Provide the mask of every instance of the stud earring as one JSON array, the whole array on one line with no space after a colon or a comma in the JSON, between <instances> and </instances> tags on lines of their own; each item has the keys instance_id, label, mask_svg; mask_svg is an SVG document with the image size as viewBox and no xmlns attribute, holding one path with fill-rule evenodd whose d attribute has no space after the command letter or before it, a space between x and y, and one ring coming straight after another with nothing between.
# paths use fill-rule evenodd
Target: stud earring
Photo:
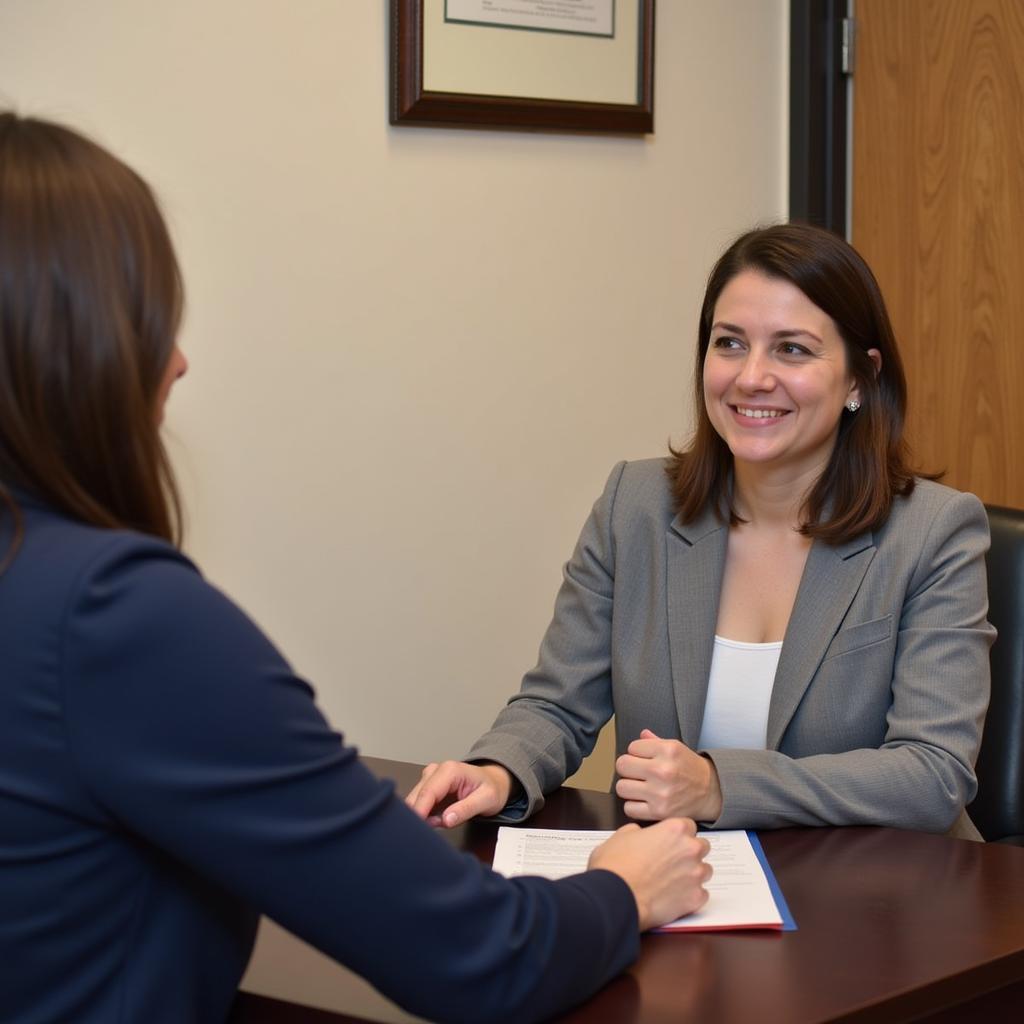
<instances>
[{"instance_id":1,"label":"stud earring","mask_svg":"<svg viewBox=\"0 0 1024 1024\"><path fill-rule=\"evenodd\" d=\"M860 403L857 399L852 399L846 404L846 408L849 412L854 413L858 411L860 407Z\"/></svg>"}]
</instances>

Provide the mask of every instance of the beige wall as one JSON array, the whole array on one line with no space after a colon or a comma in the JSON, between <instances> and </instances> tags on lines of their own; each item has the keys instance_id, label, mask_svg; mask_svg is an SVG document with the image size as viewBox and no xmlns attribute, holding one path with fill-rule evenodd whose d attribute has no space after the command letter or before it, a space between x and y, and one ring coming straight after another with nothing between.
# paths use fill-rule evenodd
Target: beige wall
<instances>
[{"instance_id":1,"label":"beige wall","mask_svg":"<svg viewBox=\"0 0 1024 1024\"><path fill-rule=\"evenodd\" d=\"M130 160L158 189L179 247L190 298L182 342L193 366L174 396L167 423L190 511L189 548L207 572L253 615L316 687L327 714L367 753L413 761L459 754L488 723L533 659L577 531L615 460L660 454L688 425L690 366L698 301L710 263L730 236L753 223L785 215L786 0L662 0L657 11L656 134L648 140L388 127L386 3L366 0L0 0L0 104L77 124Z\"/></svg>"}]
</instances>

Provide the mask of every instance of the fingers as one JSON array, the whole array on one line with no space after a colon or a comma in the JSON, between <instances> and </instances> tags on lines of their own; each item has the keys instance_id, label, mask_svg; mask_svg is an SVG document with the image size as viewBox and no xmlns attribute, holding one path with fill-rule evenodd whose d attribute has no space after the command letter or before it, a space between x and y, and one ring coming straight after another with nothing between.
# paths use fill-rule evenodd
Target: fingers
<instances>
[{"instance_id":1,"label":"fingers","mask_svg":"<svg viewBox=\"0 0 1024 1024\"><path fill-rule=\"evenodd\" d=\"M600 866L595 862L600 862L605 855L607 844L613 840L615 836L627 836L631 833L640 831L640 826L634 823L628 823L615 830L614 836L607 840L599 846L592 850L588 860L588 869Z\"/></svg>"},{"instance_id":2,"label":"fingers","mask_svg":"<svg viewBox=\"0 0 1024 1024\"><path fill-rule=\"evenodd\" d=\"M643 801L625 801L623 807L624 812L627 816L637 821L657 821L658 817L647 803Z\"/></svg>"},{"instance_id":3,"label":"fingers","mask_svg":"<svg viewBox=\"0 0 1024 1024\"><path fill-rule=\"evenodd\" d=\"M693 819L686 817L665 817L654 825L645 830L655 835L664 836L674 849L682 850L686 855L695 858L704 858L710 849L710 845L706 839L697 836L697 826Z\"/></svg>"},{"instance_id":4,"label":"fingers","mask_svg":"<svg viewBox=\"0 0 1024 1024\"><path fill-rule=\"evenodd\" d=\"M678 741L667 740L659 737L651 730L646 728L641 730L639 738L631 742L627 748L628 753L639 758L652 758L662 755L667 754Z\"/></svg>"},{"instance_id":5,"label":"fingers","mask_svg":"<svg viewBox=\"0 0 1024 1024\"><path fill-rule=\"evenodd\" d=\"M451 828L477 815L492 815L498 813L508 800L512 775L502 766L491 763L481 765L447 761L440 764L431 764L424 768L419 782L406 799L407 805L430 825Z\"/></svg>"},{"instance_id":6,"label":"fingers","mask_svg":"<svg viewBox=\"0 0 1024 1024\"><path fill-rule=\"evenodd\" d=\"M414 786L405 799L406 804L418 813L422 818L426 815L417 809L420 794L426 781L433 775L438 766L436 763L430 763L423 768L420 779Z\"/></svg>"},{"instance_id":7,"label":"fingers","mask_svg":"<svg viewBox=\"0 0 1024 1024\"><path fill-rule=\"evenodd\" d=\"M627 754L623 754L616 759L615 770L620 779L643 780L646 776L646 772L649 767L647 760Z\"/></svg>"},{"instance_id":8,"label":"fingers","mask_svg":"<svg viewBox=\"0 0 1024 1024\"><path fill-rule=\"evenodd\" d=\"M694 911L707 901L704 886L712 872L704 860L710 844L696 837L696 825L691 819L669 818L642 830L634 826L621 829L591 855L591 866L604 868L618 873L630 887L636 900L641 928L654 927Z\"/></svg>"},{"instance_id":9,"label":"fingers","mask_svg":"<svg viewBox=\"0 0 1024 1024\"><path fill-rule=\"evenodd\" d=\"M450 805L440 815L440 824L446 828L452 828L478 815L491 815L501 808L495 806L495 798L490 788L481 785L465 798Z\"/></svg>"},{"instance_id":10,"label":"fingers","mask_svg":"<svg viewBox=\"0 0 1024 1024\"><path fill-rule=\"evenodd\" d=\"M674 750L670 745L675 741L656 741L664 747L652 756L635 756L631 754L621 755L616 761L615 767L618 775L622 778L644 781L655 780L664 783L671 780L682 770L686 769L687 761L674 756ZM632 747L648 741L633 741Z\"/></svg>"},{"instance_id":11,"label":"fingers","mask_svg":"<svg viewBox=\"0 0 1024 1024\"><path fill-rule=\"evenodd\" d=\"M615 790L618 796L632 804L644 803L648 807L630 806L625 812L638 820L654 820L675 816L697 817L701 820L714 821L720 816L722 800L718 780L712 762L707 758L697 754L678 739L660 739L650 729L643 729L639 738L631 742L626 753L616 760L617 779Z\"/></svg>"},{"instance_id":12,"label":"fingers","mask_svg":"<svg viewBox=\"0 0 1024 1024\"><path fill-rule=\"evenodd\" d=\"M678 912L675 917L684 917L696 912L708 902L710 894L705 887L705 883L710 877L710 870L708 867L706 877L699 883L695 883L680 891L679 900L675 908Z\"/></svg>"},{"instance_id":13,"label":"fingers","mask_svg":"<svg viewBox=\"0 0 1024 1024\"><path fill-rule=\"evenodd\" d=\"M678 740L668 740L659 738L652 730L642 729L640 738L631 742L627 748L627 753L620 756L616 761L616 772L622 778L645 780L655 778L664 782L674 774L681 753L687 750Z\"/></svg>"},{"instance_id":14,"label":"fingers","mask_svg":"<svg viewBox=\"0 0 1024 1024\"><path fill-rule=\"evenodd\" d=\"M615 796L626 802L624 808L628 816L639 821L656 821L660 818L666 818L686 812L674 805L679 803L676 784L668 768L653 761L641 762L644 767L633 777L622 777L615 782Z\"/></svg>"},{"instance_id":15,"label":"fingers","mask_svg":"<svg viewBox=\"0 0 1024 1024\"><path fill-rule=\"evenodd\" d=\"M666 805L656 785L645 779L620 777L615 784L615 794L624 801L623 810L628 817L638 821L656 821L666 817Z\"/></svg>"},{"instance_id":16,"label":"fingers","mask_svg":"<svg viewBox=\"0 0 1024 1024\"><path fill-rule=\"evenodd\" d=\"M441 764L431 763L424 768L419 782L406 798L407 805L420 817L432 824L439 824L438 815L432 813L438 806L457 793L465 778L461 770L467 766L454 762L445 762Z\"/></svg>"},{"instance_id":17,"label":"fingers","mask_svg":"<svg viewBox=\"0 0 1024 1024\"><path fill-rule=\"evenodd\" d=\"M676 864L677 872L673 898L679 900L675 911L681 916L694 912L704 905L709 897L706 886L714 871L706 859L711 847L708 841L696 835L696 825L692 819L674 818L665 820L652 828L667 830L678 858Z\"/></svg>"},{"instance_id":18,"label":"fingers","mask_svg":"<svg viewBox=\"0 0 1024 1024\"><path fill-rule=\"evenodd\" d=\"M620 778L615 785L615 791L617 796L622 799L628 801L646 801L649 790L648 784L644 781L631 778Z\"/></svg>"},{"instance_id":19,"label":"fingers","mask_svg":"<svg viewBox=\"0 0 1024 1024\"><path fill-rule=\"evenodd\" d=\"M635 758L653 758L663 749L663 745L668 741L646 737L641 737L630 742L627 748L627 754L631 755Z\"/></svg>"},{"instance_id":20,"label":"fingers","mask_svg":"<svg viewBox=\"0 0 1024 1024\"><path fill-rule=\"evenodd\" d=\"M683 910L684 914L692 913L699 909L707 903L710 895L706 887L713 875L713 867L704 860L711 846L704 839L692 839L693 843L697 844L699 861L693 869L693 882L689 894L689 899Z\"/></svg>"}]
</instances>

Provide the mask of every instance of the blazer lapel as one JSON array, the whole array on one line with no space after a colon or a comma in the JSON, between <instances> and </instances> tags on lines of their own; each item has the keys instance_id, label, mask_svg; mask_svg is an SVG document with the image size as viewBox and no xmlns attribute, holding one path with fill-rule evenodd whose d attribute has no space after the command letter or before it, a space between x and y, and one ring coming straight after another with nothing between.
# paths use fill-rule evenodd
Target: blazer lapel
<instances>
[{"instance_id":1,"label":"blazer lapel","mask_svg":"<svg viewBox=\"0 0 1024 1024\"><path fill-rule=\"evenodd\" d=\"M870 531L842 545L833 547L816 541L811 547L786 631L778 665L770 704L767 728L767 749L778 750L782 736L859 588L876 551Z\"/></svg>"},{"instance_id":2,"label":"blazer lapel","mask_svg":"<svg viewBox=\"0 0 1024 1024\"><path fill-rule=\"evenodd\" d=\"M683 525L677 517L670 525L667 534L667 613L672 677L679 724L680 740L695 749L699 738L708 683L727 543L728 529L707 509L697 521Z\"/></svg>"}]
</instances>

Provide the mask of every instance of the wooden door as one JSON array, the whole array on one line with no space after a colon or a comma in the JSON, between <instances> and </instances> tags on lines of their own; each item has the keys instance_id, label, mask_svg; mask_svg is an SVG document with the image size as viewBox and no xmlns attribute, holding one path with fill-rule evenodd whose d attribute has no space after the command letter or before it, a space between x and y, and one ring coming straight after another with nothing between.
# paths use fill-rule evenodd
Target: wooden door
<instances>
[{"instance_id":1,"label":"wooden door","mask_svg":"<svg viewBox=\"0 0 1024 1024\"><path fill-rule=\"evenodd\" d=\"M947 471L943 482L977 494L986 502L1024 508L1024 0L856 0L856 61L854 69L852 239L879 277L905 362L909 388L909 436L920 466Z\"/></svg>"}]
</instances>

